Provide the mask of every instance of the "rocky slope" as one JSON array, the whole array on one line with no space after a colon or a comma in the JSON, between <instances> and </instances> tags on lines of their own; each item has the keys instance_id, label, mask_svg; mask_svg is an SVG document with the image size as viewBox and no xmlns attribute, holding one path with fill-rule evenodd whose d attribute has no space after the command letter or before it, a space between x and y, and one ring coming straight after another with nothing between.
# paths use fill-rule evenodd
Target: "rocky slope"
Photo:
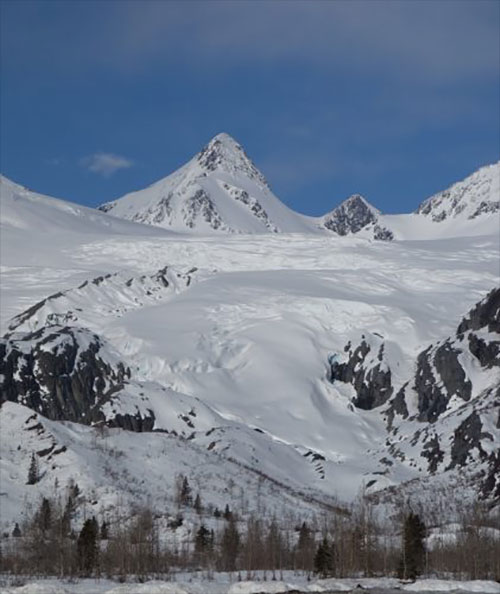
<instances>
[{"instance_id":1,"label":"rocky slope","mask_svg":"<svg viewBox=\"0 0 500 594\"><path fill-rule=\"evenodd\" d=\"M384 449L379 451L387 461L387 475L395 459L425 470L431 475L466 467L475 474L481 495L500 501L500 481L497 474L500 445L500 289L494 289L463 318L453 336L431 345L418 354L410 376L394 381L390 370L397 363L384 355L385 342L376 336L365 337L356 347L347 344L341 359L330 359L330 381L350 384L354 390L353 404L362 409L377 409L386 418L388 435Z\"/></svg>"}]
</instances>

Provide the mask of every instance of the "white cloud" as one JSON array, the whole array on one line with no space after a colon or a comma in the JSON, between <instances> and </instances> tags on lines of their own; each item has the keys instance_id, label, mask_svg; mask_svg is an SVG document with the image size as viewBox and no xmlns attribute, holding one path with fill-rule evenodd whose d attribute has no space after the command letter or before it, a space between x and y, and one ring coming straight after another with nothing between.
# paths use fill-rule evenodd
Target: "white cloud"
<instances>
[{"instance_id":1,"label":"white cloud","mask_svg":"<svg viewBox=\"0 0 500 594\"><path fill-rule=\"evenodd\" d=\"M95 153L95 154L85 157L80 160L80 165L85 168L94 173L101 175L105 177L109 177L119 170L129 168L133 166L133 161L122 156L110 153Z\"/></svg>"}]
</instances>

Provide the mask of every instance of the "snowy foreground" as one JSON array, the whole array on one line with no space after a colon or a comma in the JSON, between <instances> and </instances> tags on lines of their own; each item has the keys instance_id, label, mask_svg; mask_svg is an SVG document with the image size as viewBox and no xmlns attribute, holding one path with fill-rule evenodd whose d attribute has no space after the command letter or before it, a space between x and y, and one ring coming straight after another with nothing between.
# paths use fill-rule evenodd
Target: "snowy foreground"
<instances>
[{"instance_id":1,"label":"snowy foreground","mask_svg":"<svg viewBox=\"0 0 500 594\"><path fill-rule=\"evenodd\" d=\"M0 586L0 594L262 594L274 594L292 592L300 593L304 592L350 592L365 589L373 590L378 594L400 591L415 592L467 592L496 594L500 592L500 583L485 580L463 581L435 579L421 579L413 583L405 584L394 578L353 578L337 579L333 578L308 581L305 576L297 576L290 572L284 572L284 580L272 581L268 577L268 581L235 581L234 574L231 581L229 574L216 574L214 580L206 581L195 577L185 581L169 582L156 580L140 584L136 583L119 584L109 580L82 579L75 583L64 582L57 580L39 580L27 581L23 586Z\"/></svg>"}]
</instances>

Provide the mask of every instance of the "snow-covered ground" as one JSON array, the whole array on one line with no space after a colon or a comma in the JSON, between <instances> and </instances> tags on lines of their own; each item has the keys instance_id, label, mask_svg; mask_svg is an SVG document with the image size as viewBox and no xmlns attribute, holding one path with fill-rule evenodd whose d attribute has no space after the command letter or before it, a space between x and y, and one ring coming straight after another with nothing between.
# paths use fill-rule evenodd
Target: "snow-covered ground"
<instances>
[{"instance_id":1,"label":"snow-covered ground","mask_svg":"<svg viewBox=\"0 0 500 594\"><path fill-rule=\"evenodd\" d=\"M81 579L73 583L53 579L37 580L27 580L23 585L13 586L0 586L0 594L275 594L291 592L321 592L325 593L342 592L355 592L365 590L373 590L378 594L392 594L398 592L453 592L495 594L500 593L500 586L497 582L481 580L465 581L434 579L420 579L413 583L405 584L394 578L385 578L313 579L309 582L306 577L286 571L273 582L269 571L265 580L263 575L257 575L258 579L238 581L238 574L215 574L210 581L199 576L178 575L171 581L154 580L143 583L129 583L121 584L108 580Z\"/></svg>"}]
</instances>

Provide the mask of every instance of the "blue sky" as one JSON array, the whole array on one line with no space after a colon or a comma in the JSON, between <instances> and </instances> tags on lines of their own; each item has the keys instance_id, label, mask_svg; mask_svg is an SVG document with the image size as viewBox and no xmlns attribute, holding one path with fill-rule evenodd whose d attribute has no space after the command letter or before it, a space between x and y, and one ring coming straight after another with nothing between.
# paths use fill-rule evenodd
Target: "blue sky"
<instances>
[{"instance_id":1,"label":"blue sky","mask_svg":"<svg viewBox=\"0 0 500 594\"><path fill-rule=\"evenodd\" d=\"M359 192L384 212L406 212L414 209L422 199L499 157L499 53L500 3L495 0L431 0L233 1L35 0L1 0L1 98L0 168L5 175L39 192L93 206L145 186L177 169L217 133L225 131L237 139L267 178L276 194L289 206L307 214L321 215L352 193Z\"/></svg>"}]
</instances>

